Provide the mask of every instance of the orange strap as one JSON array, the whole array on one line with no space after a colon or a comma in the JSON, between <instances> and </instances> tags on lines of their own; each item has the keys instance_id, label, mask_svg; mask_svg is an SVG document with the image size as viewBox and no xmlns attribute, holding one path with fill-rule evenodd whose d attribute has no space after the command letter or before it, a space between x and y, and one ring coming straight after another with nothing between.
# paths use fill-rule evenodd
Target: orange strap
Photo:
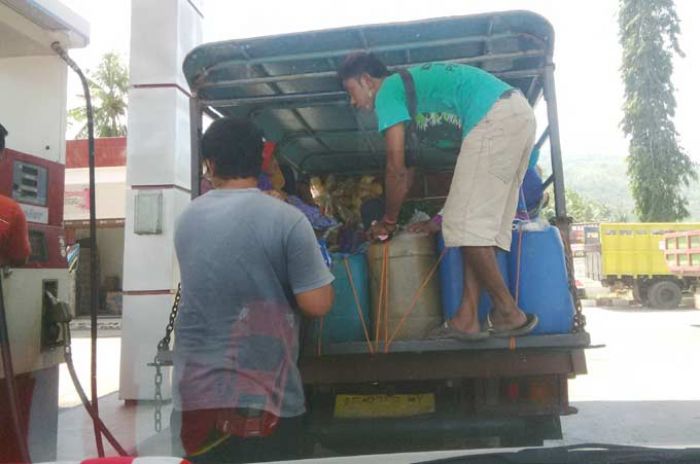
<instances>
[{"instance_id":1,"label":"orange strap","mask_svg":"<svg viewBox=\"0 0 700 464\"><path fill-rule=\"evenodd\" d=\"M375 337L376 349L379 350L380 330L382 315L382 311L383 305L385 300L384 295L386 283L385 278L385 262L387 259L387 250L385 247L383 250L383 257L382 264L380 272L380 277L379 294L376 307L375 320Z\"/></svg>"},{"instance_id":2,"label":"orange strap","mask_svg":"<svg viewBox=\"0 0 700 464\"><path fill-rule=\"evenodd\" d=\"M353 294L356 307L362 326L365 337L368 347L369 353L374 353L374 350L371 341L366 322L365 323L364 315L352 274L348 262L348 258L344 256L343 262Z\"/></svg>"},{"instance_id":3,"label":"orange strap","mask_svg":"<svg viewBox=\"0 0 700 464\"><path fill-rule=\"evenodd\" d=\"M516 274L515 297L515 304L519 307L520 280L521 266L522 245L523 241L522 223L519 223L518 228L518 249L516 263Z\"/></svg>"},{"instance_id":4,"label":"orange strap","mask_svg":"<svg viewBox=\"0 0 700 464\"><path fill-rule=\"evenodd\" d=\"M382 259L380 275L380 293L377 311L379 315L377 323L375 342L376 344L376 350L379 351L382 334L381 326L383 321L383 341L385 348L388 340L389 320L389 281L388 277L389 271L389 241L384 241L382 249Z\"/></svg>"},{"instance_id":5,"label":"orange strap","mask_svg":"<svg viewBox=\"0 0 700 464\"><path fill-rule=\"evenodd\" d=\"M521 268L521 260L523 239L522 222L518 226L518 248L516 260L516 274L515 297L515 304L519 307L520 280ZM516 337L509 337L508 346L510 351L514 351L516 348Z\"/></svg>"},{"instance_id":6,"label":"orange strap","mask_svg":"<svg viewBox=\"0 0 700 464\"><path fill-rule=\"evenodd\" d=\"M384 286L385 290L384 295L384 303L383 307L384 311L384 340L385 352L389 337L388 333L389 327L389 257L389 245L388 241L385 241L384 246L384 256L383 260L384 272Z\"/></svg>"},{"instance_id":7,"label":"orange strap","mask_svg":"<svg viewBox=\"0 0 700 464\"><path fill-rule=\"evenodd\" d=\"M385 345L385 352L386 354L389 350L390 345L398 334L403 325L414 309L428 284L432 278L440 263L447 252L447 248L443 248L442 252L430 270L425 277L421 285L417 291L407 311L405 311L394 332Z\"/></svg>"}]
</instances>

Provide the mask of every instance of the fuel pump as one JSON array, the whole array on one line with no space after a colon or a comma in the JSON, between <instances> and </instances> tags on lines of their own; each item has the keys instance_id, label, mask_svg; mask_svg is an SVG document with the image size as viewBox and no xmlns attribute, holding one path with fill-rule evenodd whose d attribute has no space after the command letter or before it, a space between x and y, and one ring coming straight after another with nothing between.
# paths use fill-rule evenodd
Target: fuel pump
<instances>
[{"instance_id":1,"label":"fuel pump","mask_svg":"<svg viewBox=\"0 0 700 464\"><path fill-rule=\"evenodd\" d=\"M0 392L0 429L6 434L13 430L10 408L19 408L21 437L2 440L3 446L0 450L0 462L22 462L20 450L22 442L28 442L33 460L55 460L58 412L58 364L65 362L80 397L99 432L105 436L119 454L126 456L126 452L102 423L95 408L91 406L77 378L70 354L70 321L74 315L72 306L67 303L74 293L74 281L68 270L63 224L64 168L62 164L6 148L4 158L0 163L0 194L13 198L20 206L27 217L31 254L27 264L19 268L3 269L1 273L4 306L12 355L12 364L18 402L14 405L6 391ZM0 379L6 374L0 369Z\"/></svg>"},{"instance_id":2,"label":"fuel pump","mask_svg":"<svg viewBox=\"0 0 700 464\"><path fill-rule=\"evenodd\" d=\"M91 299L91 401L78 381L72 361L70 342L71 299L73 284L67 265L63 233L64 163L68 67L80 75L86 97L91 144L93 139L89 89L84 75L68 56L66 50L86 46L89 41L89 23L57 0L34 0L27 2L0 0L0 86L3 90L0 119L10 133L0 170L0 194L11 198L20 205L27 218L32 253L27 264L18 268L0 270L2 306L0 332L2 366L7 366L8 375L0 371L0 462L55 461L58 423L59 364L64 361L80 397L95 425L96 444L99 456L104 455L101 439L103 434L119 454L127 454L106 428L98 416L96 372L96 312L99 281L93 271L90 277ZM91 241L95 238L94 152L90 151L90 193ZM93 245L90 259L95 270L95 249Z\"/></svg>"},{"instance_id":3,"label":"fuel pump","mask_svg":"<svg viewBox=\"0 0 700 464\"><path fill-rule=\"evenodd\" d=\"M8 337L11 348L14 381L22 423L20 427L25 435L21 438L30 444L33 460L51 459L55 456L58 414L58 366L63 360L64 347L67 341L67 322L71 316L69 307L66 303L72 290L72 281L68 271L62 222L63 216L64 165L40 157L6 148L4 158L0 163L0 193L15 200L21 207L27 218L32 253L27 264L19 268L5 268L1 273ZM0 429L8 432L14 429L9 420L10 402L6 391L0 393ZM4 440L0 455L0 462L16 461L19 456L18 444L16 440ZM5 377L4 368L0 376Z\"/></svg>"}]
</instances>

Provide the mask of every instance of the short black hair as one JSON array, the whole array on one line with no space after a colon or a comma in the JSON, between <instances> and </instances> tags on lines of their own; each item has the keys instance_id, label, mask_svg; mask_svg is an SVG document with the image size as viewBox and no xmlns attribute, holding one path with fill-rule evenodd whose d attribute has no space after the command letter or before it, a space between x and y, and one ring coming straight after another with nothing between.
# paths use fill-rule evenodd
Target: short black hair
<instances>
[{"instance_id":1,"label":"short black hair","mask_svg":"<svg viewBox=\"0 0 700 464\"><path fill-rule=\"evenodd\" d=\"M292 167L287 165L280 165L280 170L284 178L285 184L282 190L289 195L297 195L296 177L294 171Z\"/></svg>"},{"instance_id":2,"label":"short black hair","mask_svg":"<svg viewBox=\"0 0 700 464\"><path fill-rule=\"evenodd\" d=\"M362 52L355 52L345 57L337 73L339 78L343 80L360 77L364 72L375 78L382 78L388 76L390 73L385 64L372 53Z\"/></svg>"},{"instance_id":3,"label":"short black hair","mask_svg":"<svg viewBox=\"0 0 700 464\"><path fill-rule=\"evenodd\" d=\"M0 150L6 149L5 148L5 139L8 134L8 132L2 124L0 124Z\"/></svg>"},{"instance_id":4,"label":"short black hair","mask_svg":"<svg viewBox=\"0 0 700 464\"><path fill-rule=\"evenodd\" d=\"M263 139L261 133L253 123L246 119L230 117L224 117L213 122L206 131L202 139L202 159L214 161L214 176L224 179L259 177L261 170L262 161Z\"/></svg>"}]
</instances>

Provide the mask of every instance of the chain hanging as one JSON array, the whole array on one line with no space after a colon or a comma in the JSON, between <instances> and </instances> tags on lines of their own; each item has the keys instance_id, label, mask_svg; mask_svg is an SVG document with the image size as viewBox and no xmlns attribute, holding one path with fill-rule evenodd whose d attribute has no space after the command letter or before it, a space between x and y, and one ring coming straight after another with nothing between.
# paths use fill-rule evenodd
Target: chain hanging
<instances>
[{"instance_id":1,"label":"chain hanging","mask_svg":"<svg viewBox=\"0 0 700 464\"><path fill-rule=\"evenodd\" d=\"M573 259L570 241L570 229L572 218L568 217L565 218L556 218L556 225L560 230L565 252L565 260L568 279L569 290L572 296L575 308L573 333L585 332L586 320L585 315L583 314L581 302L579 298L576 286L574 272Z\"/></svg>"},{"instance_id":2,"label":"chain hanging","mask_svg":"<svg viewBox=\"0 0 700 464\"><path fill-rule=\"evenodd\" d=\"M156 432L162 431L162 406L163 402L162 391L162 385L163 379L162 366L165 365L161 356L164 353L170 351L171 336L174 329L174 324L177 317L181 295L181 284L178 284L176 293L169 317L164 336L159 342L157 346L157 353L151 365L155 367L156 371L154 379L155 392L154 397L155 402L154 415L154 427Z\"/></svg>"},{"instance_id":3,"label":"chain hanging","mask_svg":"<svg viewBox=\"0 0 700 464\"><path fill-rule=\"evenodd\" d=\"M154 397L155 401L154 416L154 428L157 433L161 432L162 428L162 406L163 402L162 391L162 383L163 377L162 372L161 365L156 363L155 366L156 371L155 378L155 393Z\"/></svg>"},{"instance_id":4,"label":"chain hanging","mask_svg":"<svg viewBox=\"0 0 700 464\"><path fill-rule=\"evenodd\" d=\"M171 310L168 323L166 327L165 335L159 342L157 347L159 352L162 351L168 351L170 348L171 335L174 329L174 324L178 313L179 305L181 298L181 285L179 282L173 304Z\"/></svg>"}]
</instances>

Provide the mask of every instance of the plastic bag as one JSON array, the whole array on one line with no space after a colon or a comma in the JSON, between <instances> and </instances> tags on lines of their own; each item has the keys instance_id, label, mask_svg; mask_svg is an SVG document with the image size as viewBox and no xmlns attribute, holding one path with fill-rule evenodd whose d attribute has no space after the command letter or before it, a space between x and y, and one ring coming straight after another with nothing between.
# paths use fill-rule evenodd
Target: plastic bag
<instances>
[{"instance_id":1,"label":"plastic bag","mask_svg":"<svg viewBox=\"0 0 700 464\"><path fill-rule=\"evenodd\" d=\"M404 225L409 226L418 223L427 221L431 219L430 215L423 211L416 209L415 209L413 214L406 224Z\"/></svg>"},{"instance_id":2,"label":"plastic bag","mask_svg":"<svg viewBox=\"0 0 700 464\"><path fill-rule=\"evenodd\" d=\"M329 186L332 189L335 183L334 177L331 175L327 177L325 182L319 177L313 177L310 179L310 183L312 194L317 205L319 206L321 214L327 216L334 216L333 202L328 190Z\"/></svg>"}]
</instances>

